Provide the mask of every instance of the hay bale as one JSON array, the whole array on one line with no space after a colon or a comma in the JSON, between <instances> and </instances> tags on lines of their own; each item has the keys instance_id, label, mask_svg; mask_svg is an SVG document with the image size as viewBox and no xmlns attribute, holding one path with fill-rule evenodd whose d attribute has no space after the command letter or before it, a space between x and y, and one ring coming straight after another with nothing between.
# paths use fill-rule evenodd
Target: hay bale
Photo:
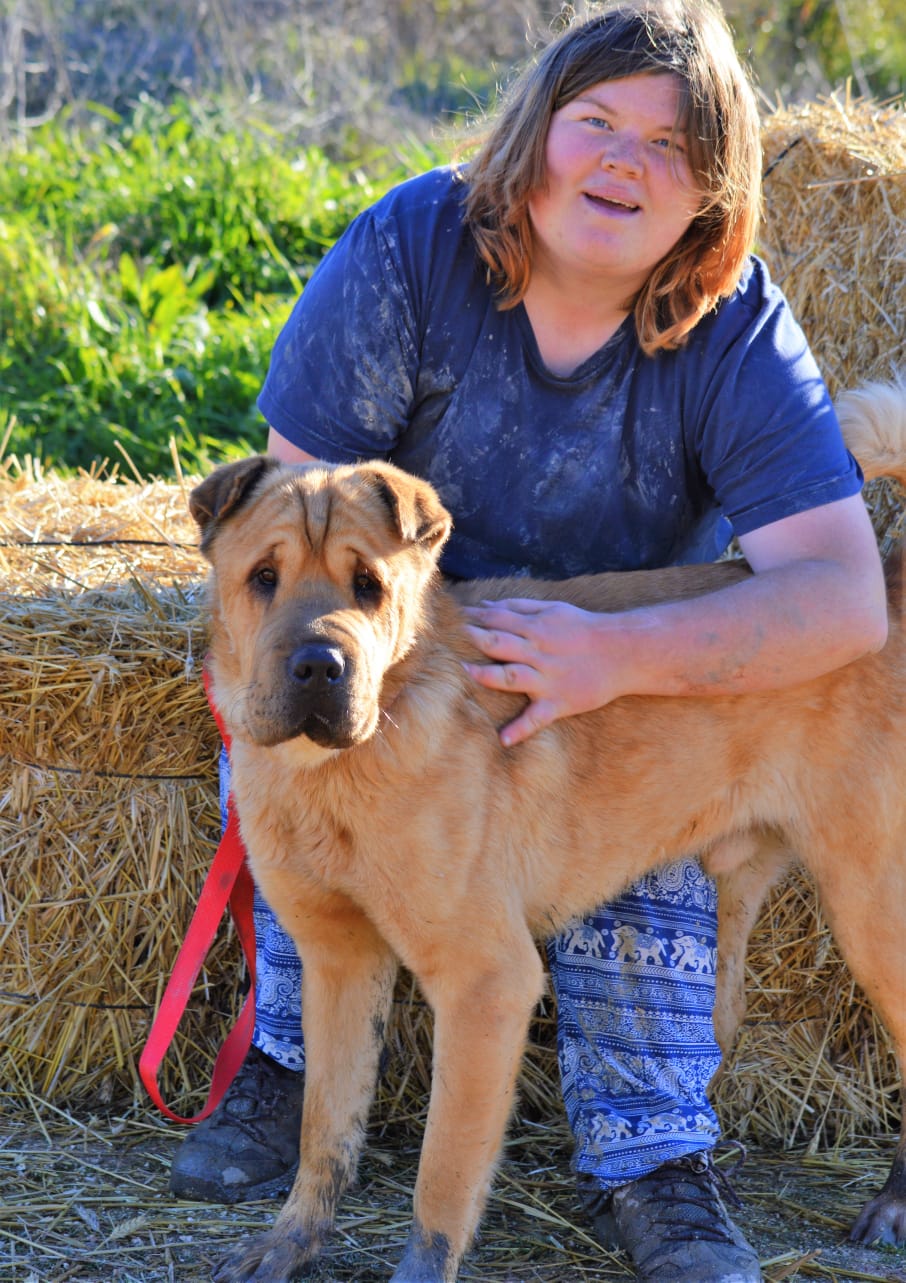
<instances>
[{"instance_id":1,"label":"hay bale","mask_svg":"<svg viewBox=\"0 0 906 1283\"><path fill-rule=\"evenodd\" d=\"M24 596L74 592L132 581L149 582L156 586L199 583L206 566L198 551L196 529L188 511L187 485L161 482L133 483L83 474L69 479L45 473L30 460L21 468L13 460L0 469L0 584L7 593L21 590Z\"/></svg>"},{"instance_id":2,"label":"hay bale","mask_svg":"<svg viewBox=\"0 0 906 1283\"><path fill-rule=\"evenodd\" d=\"M199 601L203 568L179 486L114 484L85 476L74 481L24 475L0 478L0 642L5 658L0 703L0 905L0 1003L5 1091L61 1099L105 1097L135 1084L134 1064L218 838L216 788L217 734L207 714L198 666L205 645ZM220 1029L204 1018L191 1024L167 1080L169 1091L182 1092L199 1081L199 1063L215 1046ZM234 984L223 981L215 956L202 984L217 1009L230 1010ZM223 947L234 953L227 931Z\"/></svg>"},{"instance_id":3,"label":"hay bale","mask_svg":"<svg viewBox=\"0 0 906 1283\"><path fill-rule=\"evenodd\" d=\"M778 110L764 119L762 137L765 166L765 206L758 248L803 326L833 396L867 379L888 379L903 362L906 319L906 116L903 103L883 106L872 101L836 97Z\"/></svg>"},{"instance_id":4,"label":"hay bale","mask_svg":"<svg viewBox=\"0 0 906 1283\"><path fill-rule=\"evenodd\" d=\"M833 397L869 379L885 380L906 367L906 110L903 102L882 105L869 100L853 100L848 94L777 110L763 120L762 139L765 166L764 209L758 248L802 325ZM901 496L889 481L876 481L867 488L867 498L877 531L888 531L902 510Z\"/></svg>"}]
</instances>

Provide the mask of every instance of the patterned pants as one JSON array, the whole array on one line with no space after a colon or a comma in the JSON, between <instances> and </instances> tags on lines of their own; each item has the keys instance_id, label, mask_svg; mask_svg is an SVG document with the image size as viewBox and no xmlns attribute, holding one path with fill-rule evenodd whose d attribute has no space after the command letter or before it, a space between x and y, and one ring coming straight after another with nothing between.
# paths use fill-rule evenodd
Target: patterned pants
<instances>
[{"instance_id":1,"label":"patterned pants","mask_svg":"<svg viewBox=\"0 0 906 1283\"><path fill-rule=\"evenodd\" d=\"M575 920L547 946L558 1011L558 1052L566 1113L576 1141L576 1170L595 1175L604 1188L616 1187L643 1176L662 1163L715 1145L720 1130L705 1091L721 1059L712 1028L716 955L716 891L713 883L692 860L679 862L644 877L618 899L588 917ZM301 967L294 947L260 894L256 894L257 969L255 1046L288 1068L304 1069L300 998ZM230 783L225 755L221 760L221 802Z\"/></svg>"}]
</instances>

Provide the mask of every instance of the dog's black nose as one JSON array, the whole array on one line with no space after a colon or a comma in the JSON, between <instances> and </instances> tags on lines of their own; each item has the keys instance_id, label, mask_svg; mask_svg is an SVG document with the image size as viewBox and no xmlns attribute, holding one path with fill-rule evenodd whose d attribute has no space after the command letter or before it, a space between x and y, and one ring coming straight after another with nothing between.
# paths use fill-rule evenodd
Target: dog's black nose
<instances>
[{"instance_id":1,"label":"dog's black nose","mask_svg":"<svg viewBox=\"0 0 906 1283\"><path fill-rule=\"evenodd\" d=\"M310 643L295 650L289 657L288 666L291 677L305 689L313 692L326 689L342 681L345 673L346 665L342 652L334 647L319 643Z\"/></svg>"}]
</instances>

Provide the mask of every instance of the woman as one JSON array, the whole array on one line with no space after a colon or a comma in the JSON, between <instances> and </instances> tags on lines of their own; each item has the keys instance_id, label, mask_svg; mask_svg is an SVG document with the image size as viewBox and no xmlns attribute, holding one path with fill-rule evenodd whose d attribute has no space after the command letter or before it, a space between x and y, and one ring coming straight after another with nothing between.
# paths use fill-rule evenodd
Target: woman
<instances>
[{"instance_id":1,"label":"woman","mask_svg":"<svg viewBox=\"0 0 906 1283\"><path fill-rule=\"evenodd\" d=\"M626 694L718 694L776 688L816 676L883 644L887 616L880 567L855 465L843 446L825 387L784 301L750 251L758 215L760 159L755 101L720 14L701 0L610 7L569 27L516 83L472 163L461 172L444 168L403 184L355 221L317 270L277 343L259 405L270 424L269 451L287 462L384 456L433 482L455 519L443 570L462 578L519 573L549 577L713 559L735 533L755 573L748 581L698 601L598 617L561 603L505 602L471 611L471 633L489 662L472 670L477 683L526 693L527 708L500 736L511 747L550 723ZM628 1250L641 1280L738 1283L761 1278L756 1255L731 1223L717 1195L710 1156L719 1131L705 1091L720 1059L711 1027L716 936L714 887L692 861L652 875L549 946L558 1006L560 1060L580 1191L598 1230ZM222 1108L188 1138L174 1165L173 1191L232 1201L278 1187L293 1162L302 1062L294 950L259 904L261 963L256 1048Z\"/></svg>"}]
</instances>

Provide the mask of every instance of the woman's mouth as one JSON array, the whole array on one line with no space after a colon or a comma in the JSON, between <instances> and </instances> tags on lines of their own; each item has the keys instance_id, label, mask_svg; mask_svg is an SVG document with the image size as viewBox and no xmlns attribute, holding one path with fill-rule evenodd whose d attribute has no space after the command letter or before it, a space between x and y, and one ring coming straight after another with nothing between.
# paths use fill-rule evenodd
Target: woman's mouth
<instances>
[{"instance_id":1,"label":"woman's mouth","mask_svg":"<svg viewBox=\"0 0 906 1283\"><path fill-rule=\"evenodd\" d=\"M619 198L605 196L586 191L585 197L597 207L618 214L632 214L640 211L640 205Z\"/></svg>"}]
</instances>

